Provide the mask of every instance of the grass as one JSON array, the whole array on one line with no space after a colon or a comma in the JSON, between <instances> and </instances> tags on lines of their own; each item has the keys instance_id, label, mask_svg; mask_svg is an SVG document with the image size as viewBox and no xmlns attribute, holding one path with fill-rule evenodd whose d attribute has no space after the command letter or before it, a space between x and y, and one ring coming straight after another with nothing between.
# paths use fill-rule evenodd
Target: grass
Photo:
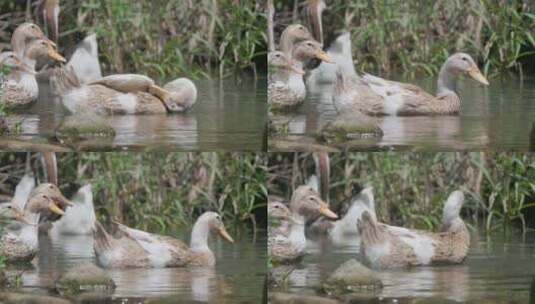
<instances>
[{"instance_id":1,"label":"grass","mask_svg":"<svg viewBox=\"0 0 535 304\"><path fill-rule=\"evenodd\" d=\"M447 57L457 51L462 51L471 54L483 69L485 73L499 73L507 70L522 73L526 65L535 59L535 6L521 0L501 1L494 0L414 1L386 0L379 1L357 0L353 1L333 0L328 3L329 8L324 14L325 33L334 33L342 29L350 30L353 44L353 54L357 67L362 70L389 73L396 71L412 74L417 72L435 76ZM292 1L275 0L276 21L279 33L285 25L292 23L294 18ZM300 16L295 16L299 22L307 24L305 11L298 11ZM302 6L306 1L298 1Z\"/></svg>"},{"instance_id":2,"label":"grass","mask_svg":"<svg viewBox=\"0 0 535 304\"><path fill-rule=\"evenodd\" d=\"M525 230L535 226L535 156L528 154L506 153L336 153L331 155L331 171L330 192L333 206L336 210L343 197L348 197L354 185L362 187L368 184L373 186L377 210L381 221L392 224L425 229L439 229L443 203L451 192L458 189L464 190L466 197L465 206L462 212L463 217L484 227L489 231L513 225ZM268 185L270 194L279 194L288 197L292 189L306 181L309 175L314 172L314 163L310 154L300 153L298 154L271 154L269 160L268 180L273 181Z\"/></svg>"},{"instance_id":3,"label":"grass","mask_svg":"<svg viewBox=\"0 0 535 304\"><path fill-rule=\"evenodd\" d=\"M192 225L201 213L210 210L219 212L228 226L265 227L266 219L265 208L267 191L265 187L265 159L262 154L242 153L84 153L58 153L58 163L60 188L68 198L81 186L88 182L92 183L96 211L99 219L106 222L112 219L118 220L128 225L157 233L164 233ZM12 185L6 188L12 189L24 171L26 154L5 153L0 155L0 162L3 172L10 177L9 181ZM41 166L35 154L32 165L41 171Z\"/></svg>"},{"instance_id":4,"label":"grass","mask_svg":"<svg viewBox=\"0 0 535 304\"><path fill-rule=\"evenodd\" d=\"M133 72L165 79L186 75L192 77L230 76L243 69L256 75L257 65L265 66L266 42L265 27L266 19L261 5L253 1L219 0L204 0L194 1L172 0L136 1L120 0L89 0L85 1L62 1L60 20L60 47L72 47L79 34L94 32L98 33L100 58L105 74ZM0 4L1 12L11 12L12 18L5 21L20 22L25 10L25 5ZM0 32L0 42L9 40L7 31L3 38ZM9 28L14 28L14 24L10 24Z\"/></svg>"}]
</instances>

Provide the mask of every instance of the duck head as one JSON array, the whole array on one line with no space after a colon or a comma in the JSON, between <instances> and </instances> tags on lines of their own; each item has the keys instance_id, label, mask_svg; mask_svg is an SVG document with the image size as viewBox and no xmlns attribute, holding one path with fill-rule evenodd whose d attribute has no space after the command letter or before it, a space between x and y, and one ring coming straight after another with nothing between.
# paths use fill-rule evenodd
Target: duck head
<instances>
[{"instance_id":1,"label":"duck head","mask_svg":"<svg viewBox=\"0 0 535 304\"><path fill-rule=\"evenodd\" d=\"M469 55L465 53L456 53L449 58L446 63L449 70L455 73L463 73L467 74L472 78L482 84L488 86L489 84L488 80L484 76L479 69L473 58Z\"/></svg>"},{"instance_id":2,"label":"duck head","mask_svg":"<svg viewBox=\"0 0 535 304\"><path fill-rule=\"evenodd\" d=\"M4 53L0 53L0 67L7 67L11 70L17 70L26 72L31 74L35 74L35 72L32 67L31 67L23 62L14 52L2 52Z\"/></svg>"},{"instance_id":3,"label":"duck head","mask_svg":"<svg viewBox=\"0 0 535 304\"><path fill-rule=\"evenodd\" d=\"M54 45L47 39L36 39L30 43L24 53L24 57L29 61L35 62L38 58L42 58L46 57L59 62L65 63L66 59L60 54L55 50Z\"/></svg>"},{"instance_id":4,"label":"duck head","mask_svg":"<svg viewBox=\"0 0 535 304\"><path fill-rule=\"evenodd\" d=\"M302 185L297 188L293 193L291 201L290 206L291 211L297 214L316 214L318 213L328 218L333 219L337 219L338 217L334 212L330 210L328 204L323 201L318 193L311 187L306 185Z\"/></svg>"},{"instance_id":5,"label":"duck head","mask_svg":"<svg viewBox=\"0 0 535 304\"><path fill-rule=\"evenodd\" d=\"M206 212L196 221L198 222L207 225L210 230L210 231L217 232L222 238L231 243L235 243L232 237L230 236L225 227L221 217L218 213L214 212Z\"/></svg>"},{"instance_id":6,"label":"duck head","mask_svg":"<svg viewBox=\"0 0 535 304\"><path fill-rule=\"evenodd\" d=\"M18 56L22 57L26 48L27 44L36 39L42 39L46 40L56 49L56 44L52 41L47 38L44 34L40 27L33 23L23 23L16 28L12 36L11 43L13 50Z\"/></svg>"},{"instance_id":7,"label":"duck head","mask_svg":"<svg viewBox=\"0 0 535 304\"><path fill-rule=\"evenodd\" d=\"M283 220L290 220L292 215L290 210L287 206L280 202L270 202L268 205L268 216L271 218Z\"/></svg>"},{"instance_id":8,"label":"duck head","mask_svg":"<svg viewBox=\"0 0 535 304\"><path fill-rule=\"evenodd\" d=\"M294 45L300 41L314 39L314 38L310 32L307 28L300 24L292 24L285 28L281 35L280 42L280 47L281 51L285 53L287 56L291 56Z\"/></svg>"},{"instance_id":9,"label":"duck head","mask_svg":"<svg viewBox=\"0 0 535 304\"><path fill-rule=\"evenodd\" d=\"M323 51L322 46L320 43L314 40L306 40L298 43L295 47L293 51L293 59L300 62L304 62L307 60L316 58L327 63L333 63L332 59L328 55L327 53Z\"/></svg>"},{"instance_id":10,"label":"duck head","mask_svg":"<svg viewBox=\"0 0 535 304\"><path fill-rule=\"evenodd\" d=\"M276 72L279 70L292 71L297 74L304 75L305 73L301 68L294 66L292 62L283 52L279 51L273 51L268 54L268 64L270 72Z\"/></svg>"},{"instance_id":11,"label":"duck head","mask_svg":"<svg viewBox=\"0 0 535 304\"><path fill-rule=\"evenodd\" d=\"M57 186L50 183L43 183L36 187L30 196L25 209L32 213L40 213L42 221L55 221L65 214L65 210L74 205L66 198L65 198Z\"/></svg>"}]
</instances>

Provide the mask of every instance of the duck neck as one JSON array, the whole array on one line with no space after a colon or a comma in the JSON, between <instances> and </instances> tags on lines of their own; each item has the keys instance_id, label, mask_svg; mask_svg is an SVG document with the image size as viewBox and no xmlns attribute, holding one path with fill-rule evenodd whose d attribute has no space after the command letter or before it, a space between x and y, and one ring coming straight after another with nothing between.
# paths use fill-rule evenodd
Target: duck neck
<instances>
[{"instance_id":1,"label":"duck neck","mask_svg":"<svg viewBox=\"0 0 535 304\"><path fill-rule=\"evenodd\" d=\"M208 237L210 232L210 228L208 224L201 218L194 224L191 235L190 246L191 250L197 252L203 252L210 251L208 244Z\"/></svg>"},{"instance_id":2,"label":"duck neck","mask_svg":"<svg viewBox=\"0 0 535 304\"><path fill-rule=\"evenodd\" d=\"M289 59L292 54L293 49L293 45L295 41L289 35L288 31L283 31L282 35L281 33L280 48L281 50Z\"/></svg>"},{"instance_id":3,"label":"duck neck","mask_svg":"<svg viewBox=\"0 0 535 304\"><path fill-rule=\"evenodd\" d=\"M442 67L439 73L438 81L437 86L437 95L453 94L456 95L456 80L455 78L449 70L447 62L442 66Z\"/></svg>"},{"instance_id":4,"label":"duck neck","mask_svg":"<svg viewBox=\"0 0 535 304\"><path fill-rule=\"evenodd\" d=\"M269 72L269 77L271 82L281 81L285 82L289 79L291 72L290 70L285 68L278 67L276 68L271 68Z\"/></svg>"},{"instance_id":5,"label":"duck neck","mask_svg":"<svg viewBox=\"0 0 535 304\"><path fill-rule=\"evenodd\" d=\"M298 247L304 247L305 245L306 240L305 235L305 217L299 214L294 214L293 219L290 223L290 228L289 239L292 244Z\"/></svg>"},{"instance_id":6,"label":"duck neck","mask_svg":"<svg viewBox=\"0 0 535 304\"><path fill-rule=\"evenodd\" d=\"M14 34L11 40L11 44L13 49L13 51L19 58L23 58L24 56L24 54L26 43L25 39L19 35L15 34Z\"/></svg>"}]
</instances>

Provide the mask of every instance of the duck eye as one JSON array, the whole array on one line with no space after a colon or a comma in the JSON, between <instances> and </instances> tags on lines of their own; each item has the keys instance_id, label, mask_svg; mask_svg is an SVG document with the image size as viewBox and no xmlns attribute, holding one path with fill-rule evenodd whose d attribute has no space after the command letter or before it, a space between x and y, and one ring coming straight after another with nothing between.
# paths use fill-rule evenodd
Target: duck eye
<instances>
[{"instance_id":1,"label":"duck eye","mask_svg":"<svg viewBox=\"0 0 535 304\"><path fill-rule=\"evenodd\" d=\"M465 57L462 57L463 62L464 61L465 61L469 60Z\"/></svg>"}]
</instances>

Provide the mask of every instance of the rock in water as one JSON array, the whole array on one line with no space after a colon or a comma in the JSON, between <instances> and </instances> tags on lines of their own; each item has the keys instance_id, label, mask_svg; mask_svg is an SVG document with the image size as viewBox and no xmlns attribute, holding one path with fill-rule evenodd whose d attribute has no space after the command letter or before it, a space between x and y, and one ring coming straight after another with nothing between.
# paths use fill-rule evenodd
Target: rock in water
<instances>
[{"instance_id":1,"label":"rock in water","mask_svg":"<svg viewBox=\"0 0 535 304\"><path fill-rule=\"evenodd\" d=\"M56 290L62 295L74 295L83 292L110 292L114 290L116 286L114 282L109 275L106 274L105 271L92 264L82 264L73 267L56 281Z\"/></svg>"},{"instance_id":2,"label":"rock in water","mask_svg":"<svg viewBox=\"0 0 535 304\"><path fill-rule=\"evenodd\" d=\"M341 302L333 299L311 295L296 294L279 292L269 292L270 303L275 304L337 304Z\"/></svg>"},{"instance_id":3,"label":"rock in water","mask_svg":"<svg viewBox=\"0 0 535 304\"><path fill-rule=\"evenodd\" d=\"M382 283L375 272L366 267L354 259L350 259L338 267L327 279L323 284L323 290L328 294L340 294L362 290L366 290L370 289L373 290L382 288Z\"/></svg>"},{"instance_id":4,"label":"rock in water","mask_svg":"<svg viewBox=\"0 0 535 304\"><path fill-rule=\"evenodd\" d=\"M39 294L26 294L10 292L0 292L0 303L7 304L25 304L29 303L34 304L71 304L71 302L65 299L54 297L46 296Z\"/></svg>"},{"instance_id":5,"label":"rock in water","mask_svg":"<svg viewBox=\"0 0 535 304\"><path fill-rule=\"evenodd\" d=\"M375 138L379 138L383 136L383 132L379 127L375 118L363 114L359 112L346 112L348 113L343 113L338 116L334 120L327 123L320 129L320 140L330 143L341 142L354 139Z\"/></svg>"}]
</instances>

